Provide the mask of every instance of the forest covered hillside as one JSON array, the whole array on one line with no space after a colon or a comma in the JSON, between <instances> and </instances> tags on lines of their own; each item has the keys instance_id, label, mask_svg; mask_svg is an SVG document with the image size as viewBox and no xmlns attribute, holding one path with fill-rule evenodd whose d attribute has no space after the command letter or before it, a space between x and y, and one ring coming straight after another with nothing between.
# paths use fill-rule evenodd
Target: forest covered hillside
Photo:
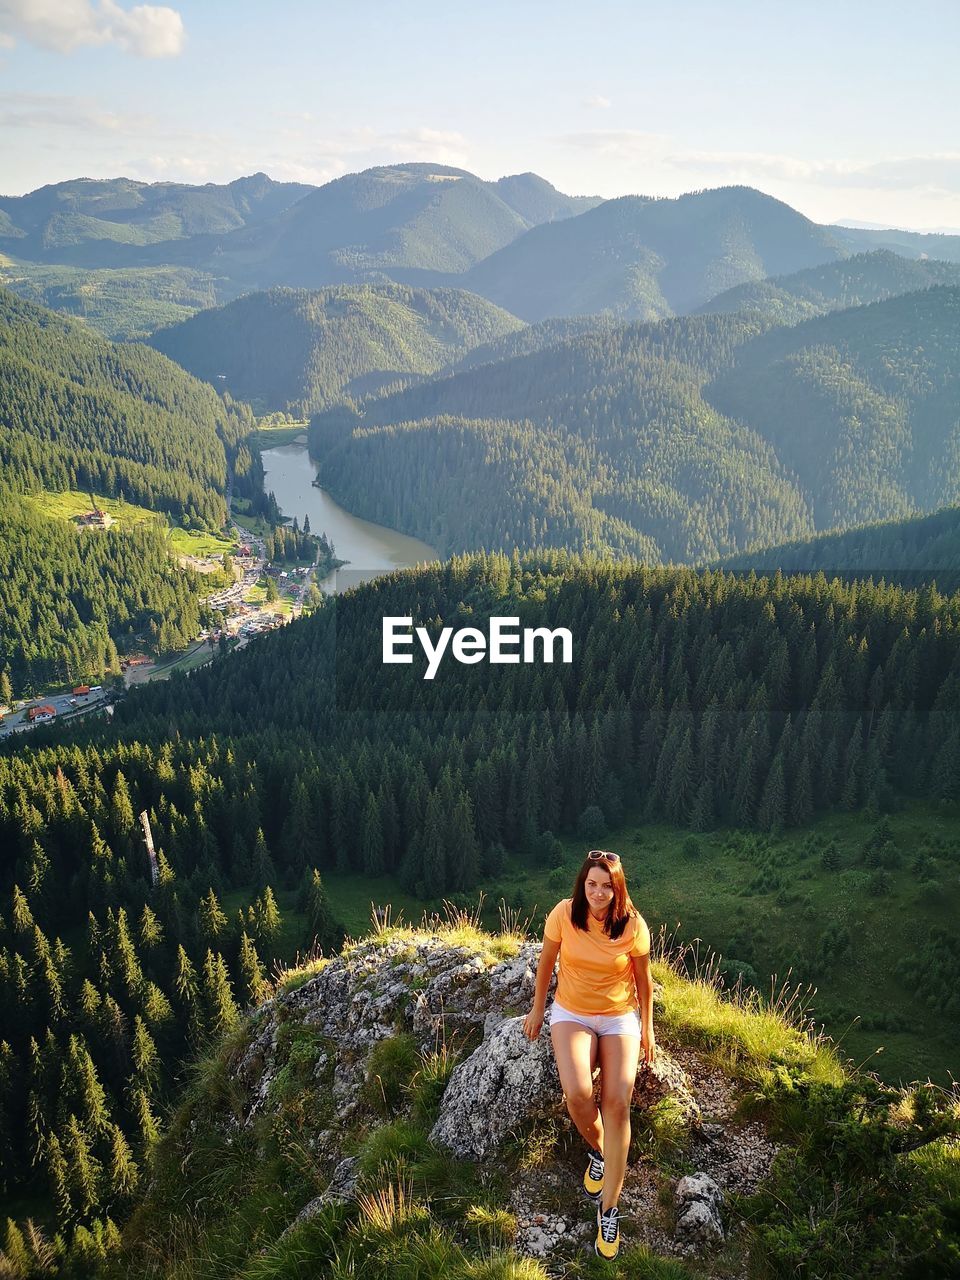
<instances>
[{"instance_id":1,"label":"forest covered hillside","mask_svg":"<svg viewBox=\"0 0 960 1280\"><path fill-rule=\"evenodd\" d=\"M479 1280L589 1280L611 1266L593 1258L594 1211L581 1194L582 1143L566 1115L545 1030L534 1044L524 1040L519 1024L530 999L539 946L506 920L496 934L477 928L476 917L449 909L415 927L389 922L332 955L280 973L275 993L206 1047L192 1085L150 1158L150 1186L128 1198L136 1205L126 1232L103 1240L103 1256L116 1276L211 1279L226 1272L296 1280L308 1274L350 1274L370 1280ZM927 1277L946 1277L960 1253L953 1216L960 1187L954 1140L960 1121L953 1099L926 1086L887 1088L843 1059L786 1001L772 1011L744 992L726 993L711 972L691 970L688 957L659 950L654 963L658 1059L638 1076L623 1204L625 1241L617 1273L674 1280L782 1275L794 1258L813 1248L822 1280L856 1280L879 1274L890 1258L908 1254Z\"/></svg>"},{"instance_id":2,"label":"forest covered hillside","mask_svg":"<svg viewBox=\"0 0 960 1280\"><path fill-rule=\"evenodd\" d=\"M535 175L521 175L492 184L464 170L442 165L416 163L374 168L339 178L312 192L287 211L256 228L241 231L224 244L218 265L235 279L253 287L278 284L314 288L324 285L382 279L426 285L461 283L451 279L539 223L572 216L596 201L567 197Z\"/></svg>"},{"instance_id":3,"label":"forest covered hillside","mask_svg":"<svg viewBox=\"0 0 960 1280\"><path fill-rule=\"evenodd\" d=\"M887 250L877 250L792 274L736 286L713 297L698 310L709 313L756 310L787 326L830 311L858 306L937 285L960 285L960 263L924 259L913 260Z\"/></svg>"},{"instance_id":4,"label":"forest covered hillside","mask_svg":"<svg viewBox=\"0 0 960 1280\"><path fill-rule=\"evenodd\" d=\"M774 547L765 547L728 559L723 567L736 569L779 570L786 572L824 572L828 577L838 572L906 581L919 580L920 576L936 580L942 590L953 590L960 586L960 507L947 507L930 515L859 526L842 533L824 533L809 539Z\"/></svg>"},{"instance_id":5,"label":"forest covered hillside","mask_svg":"<svg viewBox=\"0 0 960 1280\"><path fill-rule=\"evenodd\" d=\"M624 319L649 319L692 311L715 295L735 285L822 264L847 255L828 229L819 227L783 203L750 188L732 187L687 194L673 200L629 196L609 201L575 219L538 228L469 270L463 284L527 320L606 312Z\"/></svg>"},{"instance_id":6,"label":"forest covered hillside","mask_svg":"<svg viewBox=\"0 0 960 1280\"><path fill-rule=\"evenodd\" d=\"M759 432L798 481L809 501L816 529L831 529L930 512L960 502L960 370L956 340L960 318L960 288L939 286L864 306L831 313L795 326L772 329L742 348L706 389L706 396L720 410Z\"/></svg>"},{"instance_id":7,"label":"forest covered hillside","mask_svg":"<svg viewBox=\"0 0 960 1280\"><path fill-rule=\"evenodd\" d=\"M703 387L734 349L762 327L754 317L722 316L592 330L553 346L425 382L407 390L362 402L358 411L334 409L313 418L309 438L326 486L360 514L417 534L447 553L475 548L552 545L638 555L651 562L687 562L734 552L759 542L774 543L814 531L805 499L761 435L718 413L703 397ZM475 499L463 504L464 491Z\"/></svg>"},{"instance_id":8,"label":"forest covered hillside","mask_svg":"<svg viewBox=\"0 0 960 1280\"><path fill-rule=\"evenodd\" d=\"M475 295L452 289L424 290L389 284L333 287L316 291L278 289L249 295L152 335L151 343L191 372L262 410L285 411L301 418L340 400L441 370L478 345L490 343L523 328L522 322Z\"/></svg>"},{"instance_id":9,"label":"forest covered hillside","mask_svg":"<svg viewBox=\"0 0 960 1280\"><path fill-rule=\"evenodd\" d=\"M702 562L849 526L932 511L960 500L960 455L956 432L959 366L955 342L959 289L940 286L784 327L752 311L667 320L648 325L592 326L569 338L549 324L541 334L518 333L490 351L491 360L314 417L310 448L321 464L325 483L360 513L424 537L445 550L547 544L631 552L655 562ZM472 484L479 501L465 507L458 498Z\"/></svg>"},{"instance_id":10,"label":"forest covered hillside","mask_svg":"<svg viewBox=\"0 0 960 1280\"><path fill-rule=\"evenodd\" d=\"M146 183L124 178L101 180L83 178L52 184L18 197L0 196L0 248L20 258L85 266L124 265L111 257L112 246L142 247L209 236L220 236L278 214L313 189L302 183L276 183L262 172L222 185L208 183L201 186L171 182Z\"/></svg>"},{"instance_id":11,"label":"forest covered hillside","mask_svg":"<svg viewBox=\"0 0 960 1280\"><path fill-rule=\"evenodd\" d=\"M260 465L243 442L254 424L247 406L229 404L164 356L145 347L110 344L74 321L23 301L7 290L0 291L0 671L9 684L7 697L117 670L117 650L142 635L167 648L194 636L199 628L198 581L174 567L167 545L167 521L189 529L219 529L225 521L228 473L233 470L237 492L256 492L261 483ZM116 528L89 531L44 510L44 498L69 491L125 500L129 517Z\"/></svg>"}]
</instances>

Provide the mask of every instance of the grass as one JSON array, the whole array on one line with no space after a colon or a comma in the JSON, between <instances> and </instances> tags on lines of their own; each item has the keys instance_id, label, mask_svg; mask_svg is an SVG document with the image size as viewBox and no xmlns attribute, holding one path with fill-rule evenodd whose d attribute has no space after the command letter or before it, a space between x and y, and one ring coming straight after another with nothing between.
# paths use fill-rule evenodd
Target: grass
<instances>
[{"instance_id":1,"label":"grass","mask_svg":"<svg viewBox=\"0 0 960 1280\"><path fill-rule=\"evenodd\" d=\"M740 990L722 994L708 974L690 979L663 958L653 965L654 977L663 984L663 1005L658 1017L661 1026L676 1040L711 1050L729 1073L762 1084L781 1066L809 1080L840 1085L845 1073L829 1041L803 1030L803 1011L793 999L795 988L768 1004L753 990Z\"/></svg>"},{"instance_id":2,"label":"grass","mask_svg":"<svg viewBox=\"0 0 960 1280\"><path fill-rule=\"evenodd\" d=\"M211 661L216 651L211 649L205 641L197 641L182 653L170 658L159 660L149 672L149 681L167 679L175 672L183 672L195 669Z\"/></svg>"},{"instance_id":3,"label":"grass","mask_svg":"<svg viewBox=\"0 0 960 1280\"><path fill-rule=\"evenodd\" d=\"M224 552L235 553L237 546L236 540L208 532L173 527L169 531L169 543L172 551L178 555L195 557L199 559L222 556ZM68 490L59 492L47 491L25 495L23 500L38 513L49 518L70 520L91 510L90 494L81 491ZM129 528L141 522L163 520L163 516L159 513L126 501L94 493L97 506L111 517L118 527Z\"/></svg>"},{"instance_id":4,"label":"grass","mask_svg":"<svg viewBox=\"0 0 960 1280\"><path fill-rule=\"evenodd\" d=\"M272 423L262 420L258 424L251 438L251 442L262 449L268 449L294 442L306 434L309 427L309 421L305 419L291 422L276 422Z\"/></svg>"},{"instance_id":5,"label":"grass","mask_svg":"<svg viewBox=\"0 0 960 1280\"><path fill-rule=\"evenodd\" d=\"M90 494L71 490L54 492L45 490L38 493L25 495L23 500L37 512L47 517L69 520L91 510ZM159 514L147 508L121 500L94 494L97 506L123 527L130 527L142 521L154 521L162 518Z\"/></svg>"},{"instance_id":6,"label":"grass","mask_svg":"<svg viewBox=\"0 0 960 1280\"><path fill-rule=\"evenodd\" d=\"M220 557L225 553L234 555L239 545L235 539L204 532L173 528L170 532L169 541L172 549L176 554L196 557L197 559Z\"/></svg>"},{"instance_id":7,"label":"grass","mask_svg":"<svg viewBox=\"0 0 960 1280\"><path fill-rule=\"evenodd\" d=\"M515 1168L530 1176L562 1159L564 1141L546 1127L487 1165L460 1161L431 1143L428 1135L457 1056L444 1041L426 1053L403 1031L378 1043L368 1058L357 1110L338 1143L357 1158L358 1192L352 1203L324 1205L317 1214L288 1230L300 1209L326 1186L331 1171L324 1162L332 1116L329 1076L317 1080L317 1054L329 1048L295 1008L282 1021L275 1041L278 1069L264 1114L250 1127L224 1127L223 1118L242 1115L242 1089L236 1084L235 1067L250 1038L245 1024L200 1059L156 1159L149 1197L127 1233L124 1274L169 1280L212 1280L229 1275L256 1280L303 1280L316 1275L357 1280L546 1280L550 1274L586 1280L613 1275L641 1280L694 1280L703 1267L663 1258L628 1240L615 1268L580 1253L552 1258L549 1269L513 1251L518 1222L505 1207ZM808 1090L849 1083L831 1047L805 1031L803 1004L794 996L782 996L769 1010L749 988L720 995L717 962L702 962L698 950L677 948L662 934L653 965L665 992L659 1022L673 1037L712 1052L730 1073L764 1086L771 1106L779 1083L786 1082L787 1103L803 1120ZM368 941L386 943L438 935L449 945L466 945L490 961L515 953L523 938L508 915L505 934L495 938L480 928L483 900L472 913L451 906L423 920L423 931L382 917ZM942 1142L906 1156L944 1205L960 1198L960 1158L956 1147ZM682 1158L682 1126L666 1106L651 1116L649 1154L668 1164ZM805 1248L805 1200L800 1191L790 1199L791 1231ZM744 1258L731 1256L713 1275L741 1274ZM251 896L233 893L222 903L229 916ZM765 1239L771 1258L780 1258L773 1224ZM285 910L293 895L280 892L285 931L293 925ZM292 970L280 976L284 988L301 976ZM309 961L302 973L312 975L324 961ZM831 1134L832 1111L823 1111L824 1131Z\"/></svg>"}]
</instances>

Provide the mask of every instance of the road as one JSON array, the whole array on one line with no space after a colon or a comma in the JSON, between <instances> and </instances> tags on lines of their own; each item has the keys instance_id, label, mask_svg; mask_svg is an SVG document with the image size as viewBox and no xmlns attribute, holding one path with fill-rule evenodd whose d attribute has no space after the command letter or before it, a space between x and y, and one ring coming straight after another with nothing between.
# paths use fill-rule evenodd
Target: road
<instances>
[{"instance_id":1,"label":"road","mask_svg":"<svg viewBox=\"0 0 960 1280\"><path fill-rule=\"evenodd\" d=\"M109 702L109 695L105 692L77 697L76 699L68 692L29 700L23 707L4 717L4 722L0 726L0 740L16 734L28 733L35 726L27 720L27 713L30 707L42 705L54 706L57 714L55 719L39 722L52 725L63 718L73 719L85 713L103 708Z\"/></svg>"}]
</instances>

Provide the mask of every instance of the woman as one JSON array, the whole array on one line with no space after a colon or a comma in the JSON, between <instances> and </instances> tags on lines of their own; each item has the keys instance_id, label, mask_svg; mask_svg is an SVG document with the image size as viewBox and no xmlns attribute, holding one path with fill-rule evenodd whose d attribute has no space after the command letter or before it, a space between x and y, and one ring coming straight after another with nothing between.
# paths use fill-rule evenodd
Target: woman
<instances>
[{"instance_id":1,"label":"woman","mask_svg":"<svg viewBox=\"0 0 960 1280\"><path fill-rule=\"evenodd\" d=\"M631 902L618 854L592 849L577 874L572 897L557 904L547 917L532 1009L524 1020L524 1033L531 1039L538 1038L544 1018L547 989L558 955L560 960L558 983L551 1013L551 1038L568 1112L591 1151L583 1181L585 1193L598 1204L598 1229L595 1246L597 1254L612 1261L619 1251L618 1202L624 1179L630 1136L630 1104L642 1048L644 1063L653 1063L655 1052L652 1012L653 986L649 960L650 936L648 927ZM601 1103L598 1109L593 1096L593 1073L598 1061L601 1069Z\"/></svg>"}]
</instances>

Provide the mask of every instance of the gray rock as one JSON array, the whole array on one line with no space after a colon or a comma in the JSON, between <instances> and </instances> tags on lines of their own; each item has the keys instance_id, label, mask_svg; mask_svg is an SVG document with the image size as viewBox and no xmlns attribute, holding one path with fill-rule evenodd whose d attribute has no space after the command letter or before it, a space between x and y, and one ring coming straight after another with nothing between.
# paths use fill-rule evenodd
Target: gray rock
<instances>
[{"instance_id":1,"label":"gray rock","mask_svg":"<svg viewBox=\"0 0 960 1280\"><path fill-rule=\"evenodd\" d=\"M525 1219L518 1217L515 1245L518 1252L530 1257L540 1259L547 1258L562 1243L570 1239L573 1233L571 1221L559 1215L539 1213Z\"/></svg>"},{"instance_id":2,"label":"gray rock","mask_svg":"<svg viewBox=\"0 0 960 1280\"><path fill-rule=\"evenodd\" d=\"M649 1067L641 1061L634 1089L632 1104L639 1108L648 1109L669 1096L678 1104L685 1122L692 1126L699 1126L701 1117L699 1106L691 1091L689 1078L683 1068L658 1044L654 1061Z\"/></svg>"},{"instance_id":3,"label":"gray rock","mask_svg":"<svg viewBox=\"0 0 960 1280\"><path fill-rule=\"evenodd\" d=\"M319 1203L323 1205L331 1203L347 1201L353 1198L356 1192L357 1178L357 1160L353 1157L345 1157L337 1164L327 1188L319 1198Z\"/></svg>"},{"instance_id":4,"label":"gray rock","mask_svg":"<svg viewBox=\"0 0 960 1280\"><path fill-rule=\"evenodd\" d=\"M686 1252L698 1253L723 1241L724 1234L721 1216L722 1194L716 1182L705 1173L700 1172L681 1178L675 1190L675 1202L677 1211L676 1230L677 1241Z\"/></svg>"},{"instance_id":5,"label":"gray rock","mask_svg":"<svg viewBox=\"0 0 960 1280\"><path fill-rule=\"evenodd\" d=\"M498 1149L509 1134L556 1109L561 1100L560 1083L548 1038L543 1034L535 1041L529 1041L522 1032L522 1017L510 1017L500 1022L474 1053L456 1067L449 1080L442 1099L439 1117L430 1135L432 1140L448 1148L459 1157L479 1159Z\"/></svg>"}]
</instances>

